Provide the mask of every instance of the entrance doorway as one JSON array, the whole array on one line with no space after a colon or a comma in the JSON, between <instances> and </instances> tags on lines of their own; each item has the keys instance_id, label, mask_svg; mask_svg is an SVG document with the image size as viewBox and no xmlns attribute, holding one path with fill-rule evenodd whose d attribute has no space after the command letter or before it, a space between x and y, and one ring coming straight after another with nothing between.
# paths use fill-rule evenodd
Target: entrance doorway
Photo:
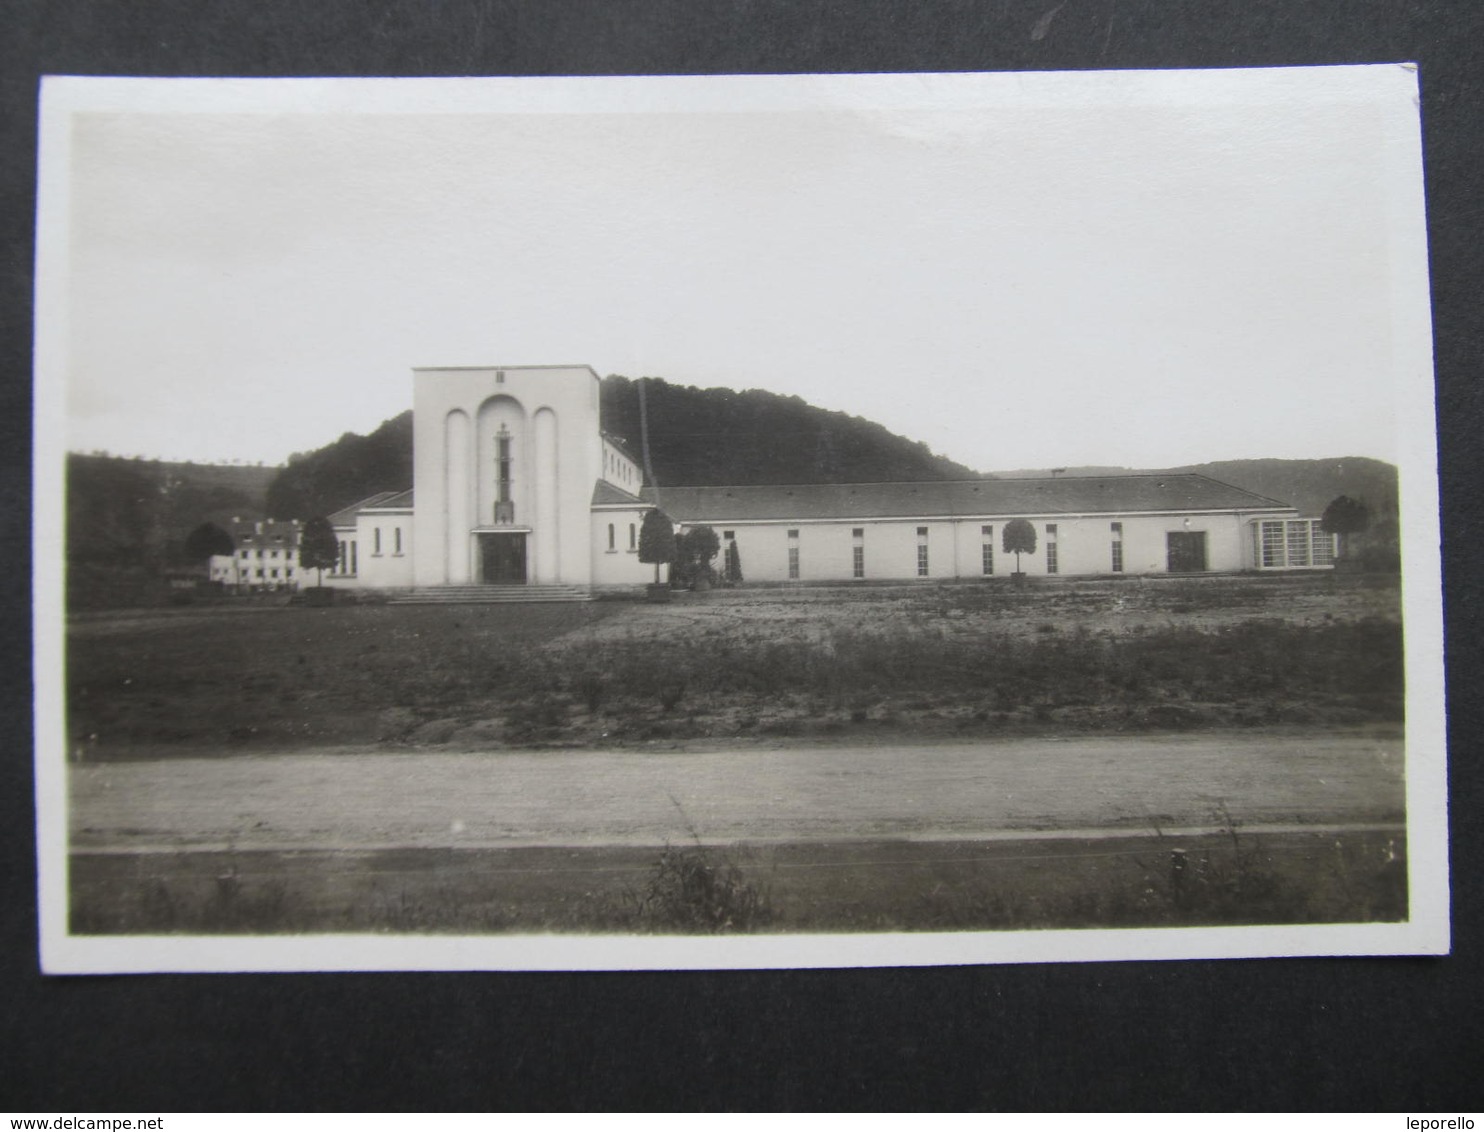
<instances>
[{"instance_id":1,"label":"entrance doorway","mask_svg":"<svg viewBox=\"0 0 1484 1132\"><path fill-rule=\"evenodd\" d=\"M490 533L480 534L481 580L484 584L509 585L526 583L526 533Z\"/></svg>"},{"instance_id":2,"label":"entrance doorway","mask_svg":"<svg viewBox=\"0 0 1484 1132\"><path fill-rule=\"evenodd\" d=\"M1203 572L1207 570L1206 532L1187 532L1181 531L1167 533L1167 568L1170 573Z\"/></svg>"}]
</instances>

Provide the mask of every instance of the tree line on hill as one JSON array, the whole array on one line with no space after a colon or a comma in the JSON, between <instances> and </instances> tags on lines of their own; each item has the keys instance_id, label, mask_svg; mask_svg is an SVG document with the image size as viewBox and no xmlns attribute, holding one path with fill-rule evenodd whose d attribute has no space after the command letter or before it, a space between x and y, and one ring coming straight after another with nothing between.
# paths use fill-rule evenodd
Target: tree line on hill
<instances>
[{"instance_id":1,"label":"tree line on hill","mask_svg":"<svg viewBox=\"0 0 1484 1132\"><path fill-rule=\"evenodd\" d=\"M811 406L800 398L755 390L701 389L644 378L652 468L659 484L688 486L978 479L976 471L932 453L926 445L897 435L872 421ZM268 490L268 508L275 517L306 519L332 513L382 490L404 490L412 485L412 415L410 411L388 420L368 436L349 433L322 449L292 457ZM638 459L642 440L638 381L611 375L601 382L601 419L604 430L624 443Z\"/></svg>"}]
</instances>

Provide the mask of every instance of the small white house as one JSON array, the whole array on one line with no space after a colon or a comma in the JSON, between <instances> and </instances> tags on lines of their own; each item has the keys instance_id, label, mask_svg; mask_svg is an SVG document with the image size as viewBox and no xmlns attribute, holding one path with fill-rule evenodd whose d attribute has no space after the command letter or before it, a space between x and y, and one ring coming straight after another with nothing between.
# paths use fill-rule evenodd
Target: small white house
<instances>
[{"instance_id":1,"label":"small white house","mask_svg":"<svg viewBox=\"0 0 1484 1132\"><path fill-rule=\"evenodd\" d=\"M227 533L231 536L235 548L232 555L212 555L208 567L210 580L236 592L280 591L297 589L301 579L298 556L302 525L298 520L276 520L246 521L234 518Z\"/></svg>"}]
</instances>

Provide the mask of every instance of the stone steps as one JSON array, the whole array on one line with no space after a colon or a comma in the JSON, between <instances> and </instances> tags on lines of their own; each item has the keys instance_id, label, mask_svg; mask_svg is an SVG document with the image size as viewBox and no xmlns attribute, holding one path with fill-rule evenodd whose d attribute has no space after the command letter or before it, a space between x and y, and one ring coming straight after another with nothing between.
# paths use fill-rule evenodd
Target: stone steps
<instances>
[{"instance_id":1,"label":"stone steps","mask_svg":"<svg viewBox=\"0 0 1484 1132\"><path fill-rule=\"evenodd\" d=\"M391 604L481 604L559 602L581 602L593 600L591 592L587 588L574 585L449 585L432 587L419 587L391 598Z\"/></svg>"}]
</instances>

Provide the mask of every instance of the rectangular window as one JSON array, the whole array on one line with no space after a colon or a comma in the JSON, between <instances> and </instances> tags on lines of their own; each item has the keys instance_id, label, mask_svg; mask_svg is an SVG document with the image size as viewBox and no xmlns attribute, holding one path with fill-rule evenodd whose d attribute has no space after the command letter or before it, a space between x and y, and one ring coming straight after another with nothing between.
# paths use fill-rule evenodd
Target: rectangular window
<instances>
[{"instance_id":1,"label":"rectangular window","mask_svg":"<svg viewBox=\"0 0 1484 1132\"><path fill-rule=\"evenodd\" d=\"M496 436L497 478L497 502L506 503L511 499L512 466L511 439L502 424L500 433Z\"/></svg>"},{"instance_id":2,"label":"rectangular window","mask_svg":"<svg viewBox=\"0 0 1484 1132\"><path fill-rule=\"evenodd\" d=\"M1320 521L1311 521L1312 535L1312 565L1317 566L1332 566L1334 561L1334 536L1324 530Z\"/></svg>"},{"instance_id":3,"label":"rectangular window","mask_svg":"<svg viewBox=\"0 0 1484 1132\"><path fill-rule=\"evenodd\" d=\"M852 528L852 538L858 541L863 540L864 534L864 528Z\"/></svg>"},{"instance_id":4,"label":"rectangular window","mask_svg":"<svg viewBox=\"0 0 1484 1132\"><path fill-rule=\"evenodd\" d=\"M350 543L350 573L354 575L358 572L357 550L358 546L357 541L353 540Z\"/></svg>"},{"instance_id":5,"label":"rectangular window","mask_svg":"<svg viewBox=\"0 0 1484 1132\"><path fill-rule=\"evenodd\" d=\"M994 574L993 525L982 525L981 530L982 541L981 558L982 575L990 576Z\"/></svg>"},{"instance_id":6,"label":"rectangular window","mask_svg":"<svg viewBox=\"0 0 1484 1132\"><path fill-rule=\"evenodd\" d=\"M1059 569L1058 548L1057 540L1058 529L1056 524L1046 524L1046 569L1048 574L1057 574Z\"/></svg>"},{"instance_id":7,"label":"rectangular window","mask_svg":"<svg viewBox=\"0 0 1484 1132\"><path fill-rule=\"evenodd\" d=\"M916 528L918 544L917 549L917 575L921 577L928 576L929 572L928 543L928 527L921 526Z\"/></svg>"},{"instance_id":8,"label":"rectangular window","mask_svg":"<svg viewBox=\"0 0 1484 1132\"><path fill-rule=\"evenodd\" d=\"M786 532L789 541L788 552L788 579L797 580L800 576L800 556L798 542L800 532L796 529L791 529Z\"/></svg>"},{"instance_id":9,"label":"rectangular window","mask_svg":"<svg viewBox=\"0 0 1484 1132\"><path fill-rule=\"evenodd\" d=\"M1280 568L1286 565L1283 534L1284 524L1280 521L1266 521L1261 523L1260 538L1260 565L1265 568Z\"/></svg>"},{"instance_id":10,"label":"rectangular window","mask_svg":"<svg viewBox=\"0 0 1484 1132\"><path fill-rule=\"evenodd\" d=\"M632 551L636 549L637 543L636 525L633 522L628 525L628 548Z\"/></svg>"},{"instance_id":11,"label":"rectangular window","mask_svg":"<svg viewBox=\"0 0 1484 1132\"><path fill-rule=\"evenodd\" d=\"M735 532L731 530L724 530L723 535L724 541L734 541L735 537Z\"/></svg>"},{"instance_id":12,"label":"rectangular window","mask_svg":"<svg viewBox=\"0 0 1484 1132\"><path fill-rule=\"evenodd\" d=\"M1300 567L1309 566L1309 524L1305 522L1288 522L1287 527L1287 557L1289 566Z\"/></svg>"},{"instance_id":13,"label":"rectangular window","mask_svg":"<svg viewBox=\"0 0 1484 1132\"><path fill-rule=\"evenodd\" d=\"M348 572L348 550L347 543L343 540L338 542L338 561L336 573L344 574Z\"/></svg>"},{"instance_id":14,"label":"rectangular window","mask_svg":"<svg viewBox=\"0 0 1484 1132\"><path fill-rule=\"evenodd\" d=\"M1123 530L1121 522L1110 523L1111 539L1111 566L1112 572L1119 573L1123 572L1124 567L1123 558Z\"/></svg>"},{"instance_id":15,"label":"rectangular window","mask_svg":"<svg viewBox=\"0 0 1484 1132\"><path fill-rule=\"evenodd\" d=\"M615 525L611 523L607 525L607 549L611 552L616 549L615 536Z\"/></svg>"},{"instance_id":16,"label":"rectangular window","mask_svg":"<svg viewBox=\"0 0 1484 1132\"><path fill-rule=\"evenodd\" d=\"M378 556L382 554L382 548L381 527L374 528L373 553Z\"/></svg>"},{"instance_id":17,"label":"rectangular window","mask_svg":"<svg viewBox=\"0 0 1484 1132\"><path fill-rule=\"evenodd\" d=\"M865 576L864 551L863 546L858 545L853 547L853 578L862 580Z\"/></svg>"},{"instance_id":18,"label":"rectangular window","mask_svg":"<svg viewBox=\"0 0 1484 1132\"><path fill-rule=\"evenodd\" d=\"M399 555L403 554L402 545L402 532L399 526L394 529L394 554Z\"/></svg>"}]
</instances>

